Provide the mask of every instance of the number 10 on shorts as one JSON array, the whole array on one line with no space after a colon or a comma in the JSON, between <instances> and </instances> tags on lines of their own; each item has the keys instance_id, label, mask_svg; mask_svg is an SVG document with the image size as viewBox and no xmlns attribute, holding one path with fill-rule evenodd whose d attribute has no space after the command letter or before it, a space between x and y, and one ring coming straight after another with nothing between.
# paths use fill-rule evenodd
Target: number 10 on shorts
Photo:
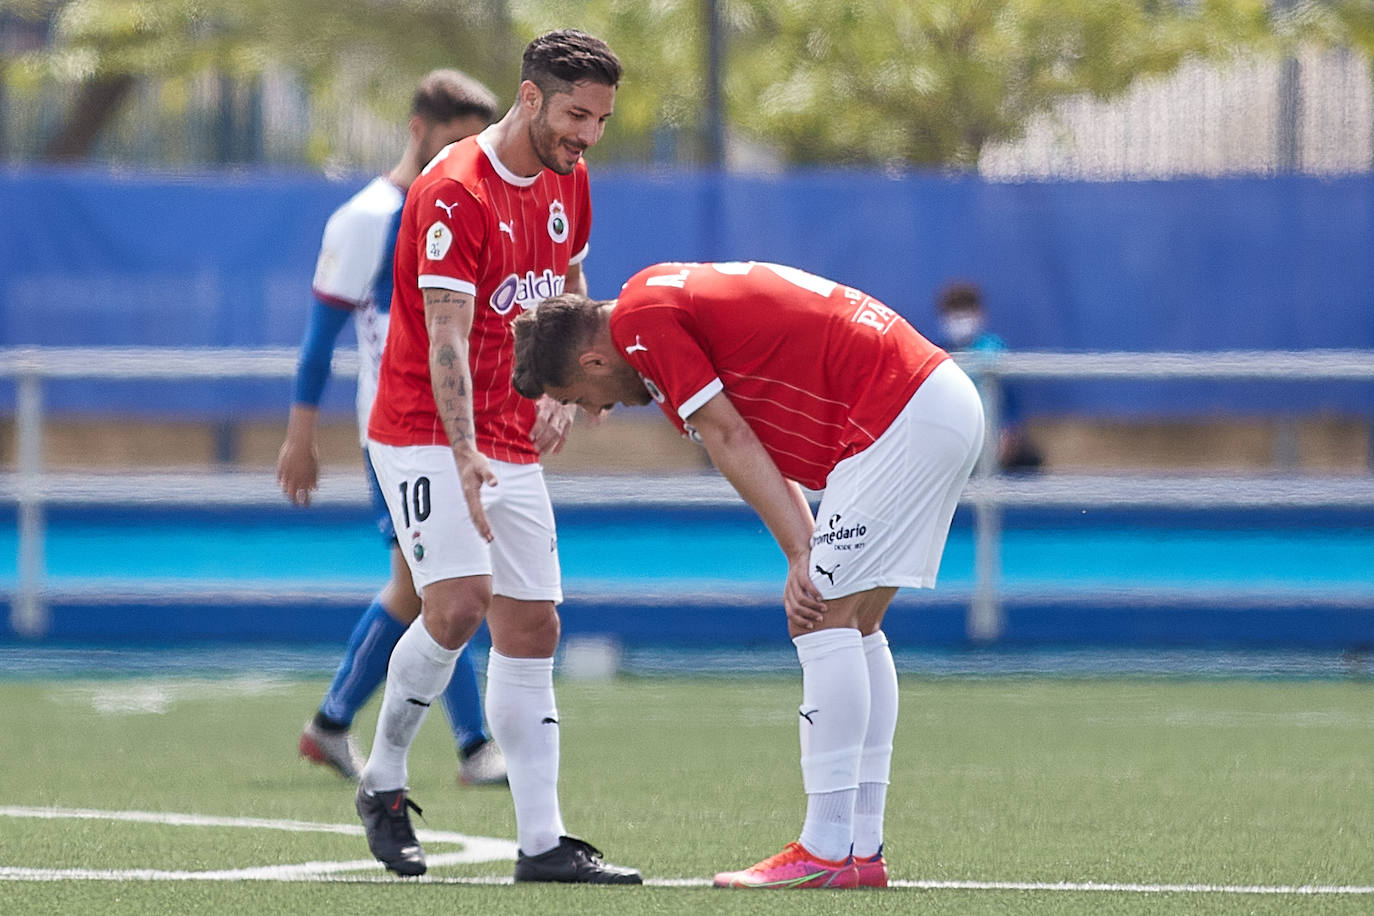
<instances>
[{"instance_id":1,"label":"number 10 on shorts","mask_svg":"<svg viewBox=\"0 0 1374 916\"><path fill-rule=\"evenodd\" d=\"M413 510L415 522L423 522L429 517L431 510L430 487L430 479L426 476L420 476L412 483L408 481L402 481L399 486L404 527L410 529L412 522L410 518Z\"/></svg>"}]
</instances>

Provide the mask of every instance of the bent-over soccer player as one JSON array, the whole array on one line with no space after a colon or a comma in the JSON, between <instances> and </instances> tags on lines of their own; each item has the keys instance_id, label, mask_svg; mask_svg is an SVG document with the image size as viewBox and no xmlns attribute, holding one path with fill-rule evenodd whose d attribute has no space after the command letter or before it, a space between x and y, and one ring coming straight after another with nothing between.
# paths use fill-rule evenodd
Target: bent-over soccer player
<instances>
[{"instance_id":1,"label":"bent-over soccer player","mask_svg":"<svg viewBox=\"0 0 1374 916\"><path fill-rule=\"evenodd\" d=\"M715 875L716 886L739 888L838 888L887 886L883 820L898 708L897 675L881 622L898 587L933 588L956 503L983 446L984 418L978 394L965 372L893 310L863 292L788 266L752 263L656 264L629 278L617 300L596 301L571 293L549 299L515 321L514 387L527 399L546 395L598 415L618 403L638 406L654 400L679 429L705 446L714 464L765 522L788 560L783 607L804 675L799 721L806 815L799 839L750 868ZM824 491L814 517L802 487Z\"/></svg>"}]
</instances>

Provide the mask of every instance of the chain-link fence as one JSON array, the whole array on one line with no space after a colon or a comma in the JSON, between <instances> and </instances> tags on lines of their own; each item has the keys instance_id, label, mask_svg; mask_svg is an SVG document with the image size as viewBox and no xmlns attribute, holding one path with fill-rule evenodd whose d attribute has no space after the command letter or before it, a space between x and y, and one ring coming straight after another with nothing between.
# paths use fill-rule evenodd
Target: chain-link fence
<instances>
[{"instance_id":1,"label":"chain-link fence","mask_svg":"<svg viewBox=\"0 0 1374 916\"><path fill-rule=\"evenodd\" d=\"M1119 99L1104 102L1081 96L1033 119L1023 140L986 147L978 165L982 175L995 179L1080 178L1106 180L1277 173L1344 174L1368 172L1374 164L1374 85L1366 58L1349 50L1310 50L1290 60L1239 60L1228 66L1192 62L1166 78L1142 79Z\"/></svg>"}]
</instances>

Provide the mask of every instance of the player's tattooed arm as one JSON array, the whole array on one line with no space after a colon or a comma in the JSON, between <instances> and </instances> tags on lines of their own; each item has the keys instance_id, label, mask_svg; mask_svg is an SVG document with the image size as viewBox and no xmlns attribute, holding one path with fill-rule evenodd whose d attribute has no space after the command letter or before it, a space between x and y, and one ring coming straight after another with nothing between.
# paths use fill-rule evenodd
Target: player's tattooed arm
<instances>
[{"instance_id":1,"label":"player's tattooed arm","mask_svg":"<svg viewBox=\"0 0 1374 916\"><path fill-rule=\"evenodd\" d=\"M474 296L441 289L425 288L423 292L426 325L429 336L429 364L432 388L438 413L453 452L465 501L478 534L490 543L493 534L481 500L482 486L496 486L497 479L486 457L477 449L469 358L469 341L474 309Z\"/></svg>"},{"instance_id":2,"label":"player's tattooed arm","mask_svg":"<svg viewBox=\"0 0 1374 916\"><path fill-rule=\"evenodd\" d=\"M429 362L432 388L440 419L455 452L476 451L476 441L472 401L472 383L468 358L468 335L472 327L473 296L442 289L424 289L426 323L430 342Z\"/></svg>"}]
</instances>

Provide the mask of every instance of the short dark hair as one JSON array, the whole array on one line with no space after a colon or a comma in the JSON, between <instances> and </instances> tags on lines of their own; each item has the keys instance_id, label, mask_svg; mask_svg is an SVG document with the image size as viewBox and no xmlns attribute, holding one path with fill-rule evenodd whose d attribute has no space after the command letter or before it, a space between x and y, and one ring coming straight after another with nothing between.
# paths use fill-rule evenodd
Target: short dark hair
<instances>
[{"instance_id":1,"label":"short dark hair","mask_svg":"<svg viewBox=\"0 0 1374 916\"><path fill-rule=\"evenodd\" d=\"M570 92L578 82L589 81L618 88L622 73L622 63L607 44L600 39L573 28L548 32L533 39L523 53L520 78L522 82L528 80L534 82L545 96Z\"/></svg>"},{"instance_id":2,"label":"short dark hair","mask_svg":"<svg viewBox=\"0 0 1374 916\"><path fill-rule=\"evenodd\" d=\"M561 387L570 381L574 356L595 337L601 322L599 308L609 302L595 301L578 294L566 293L543 301L533 310L524 312L511 323L514 336L514 360L512 383L517 393L528 399L538 399L550 386Z\"/></svg>"},{"instance_id":3,"label":"short dark hair","mask_svg":"<svg viewBox=\"0 0 1374 916\"><path fill-rule=\"evenodd\" d=\"M974 283L962 281L949 283L940 293L936 303L938 311L943 312L982 308L982 297L980 288Z\"/></svg>"},{"instance_id":4,"label":"short dark hair","mask_svg":"<svg viewBox=\"0 0 1374 916\"><path fill-rule=\"evenodd\" d=\"M498 114L498 98L481 82L456 69L438 69L431 72L421 79L412 98L411 114L435 124L444 124L457 118L476 115L483 117L489 124Z\"/></svg>"}]
</instances>

